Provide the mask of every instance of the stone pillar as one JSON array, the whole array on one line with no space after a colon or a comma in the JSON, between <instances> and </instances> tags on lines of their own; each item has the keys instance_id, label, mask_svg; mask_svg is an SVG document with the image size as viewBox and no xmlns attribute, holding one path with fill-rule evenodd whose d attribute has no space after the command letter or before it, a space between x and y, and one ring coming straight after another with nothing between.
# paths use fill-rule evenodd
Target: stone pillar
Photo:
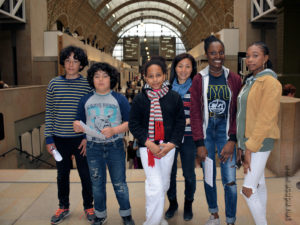
<instances>
[{"instance_id":1,"label":"stone pillar","mask_svg":"<svg viewBox=\"0 0 300 225\"><path fill-rule=\"evenodd\" d=\"M300 111L300 99L290 97L282 96L281 99L279 118L280 135L280 139L275 142L274 148L270 155L269 159L267 163L267 168L274 172L278 176L285 176L288 168L289 175L293 175L300 167Z\"/></svg>"}]
</instances>

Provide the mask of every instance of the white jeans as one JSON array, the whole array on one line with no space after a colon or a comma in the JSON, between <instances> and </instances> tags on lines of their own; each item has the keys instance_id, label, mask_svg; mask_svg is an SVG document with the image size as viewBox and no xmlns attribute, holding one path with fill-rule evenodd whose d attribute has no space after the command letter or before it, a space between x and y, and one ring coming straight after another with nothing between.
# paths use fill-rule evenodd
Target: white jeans
<instances>
[{"instance_id":1,"label":"white jeans","mask_svg":"<svg viewBox=\"0 0 300 225\"><path fill-rule=\"evenodd\" d=\"M169 151L169 153L160 159L155 159L155 167L148 167L148 155L146 146L139 149L140 151L142 164L145 172L146 178L145 184L146 206L146 220L142 225L159 225L162 223L163 219L165 196L166 193L169 188L170 182L171 171L174 160L175 148Z\"/></svg>"},{"instance_id":2,"label":"white jeans","mask_svg":"<svg viewBox=\"0 0 300 225\"><path fill-rule=\"evenodd\" d=\"M244 182L243 187L250 188L252 189L252 195L248 198L241 192L247 203L256 224L257 225L267 225L266 214L267 193L264 174L264 170L270 153L270 151L265 152L261 152L251 153L251 161L250 165L251 171L248 171L244 178Z\"/></svg>"}]
</instances>

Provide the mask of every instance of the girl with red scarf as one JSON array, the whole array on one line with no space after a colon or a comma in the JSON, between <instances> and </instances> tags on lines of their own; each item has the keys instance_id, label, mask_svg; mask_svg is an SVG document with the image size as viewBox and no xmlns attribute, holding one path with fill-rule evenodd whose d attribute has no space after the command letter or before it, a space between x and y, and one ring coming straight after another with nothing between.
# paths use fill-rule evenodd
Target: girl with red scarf
<instances>
[{"instance_id":1,"label":"girl with red scarf","mask_svg":"<svg viewBox=\"0 0 300 225\"><path fill-rule=\"evenodd\" d=\"M182 101L180 95L170 89L169 82L165 80L167 71L164 58L160 57L153 58L144 65L146 83L141 92L133 99L129 121L129 128L134 137L138 140L142 162L146 177L145 185L146 205L146 220L143 225L164 225L169 224L163 218L163 214L165 198L165 194L169 188L171 171L174 160L175 151L175 147L180 145L183 137L185 126L185 118Z\"/></svg>"}]
</instances>

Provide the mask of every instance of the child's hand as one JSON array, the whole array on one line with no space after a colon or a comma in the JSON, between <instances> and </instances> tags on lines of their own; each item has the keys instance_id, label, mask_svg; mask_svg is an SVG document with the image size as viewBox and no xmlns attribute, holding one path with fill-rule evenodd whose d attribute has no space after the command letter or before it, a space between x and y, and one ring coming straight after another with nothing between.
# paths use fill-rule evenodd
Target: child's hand
<instances>
[{"instance_id":1,"label":"child's hand","mask_svg":"<svg viewBox=\"0 0 300 225\"><path fill-rule=\"evenodd\" d=\"M190 118L186 118L186 125L189 125L190 123Z\"/></svg>"},{"instance_id":2,"label":"child's hand","mask_svg":"<svg viewBox=\"0 0 300 225\"><path fill-rule=\"evenodd\" d=\"M102 129L101 133L107 138L108 138L112 137L115 133L114 128L110 127L106 127Z\"/></svg>"},{"instance_id":3,"label":"child's hand","mask_svg":"<svg viewBox=\"0 0 300 225\"><path fill-rule=\"evenodd\" d=\"M81 155L86 156L86 150L87 140L86 139L82 139L82 140L78 148L80 151L81 149L80 153Z\"/></svg>"},{"instance_id":4,"label":"child's hand","mask_svg":"<svg viewBox=\"0 0 300 225\"><path fill-rule=\"evenodd\" d=\"M82 126L81 125L79 120L77 120L73 122L73 128L76 133L84 132L84 130Z\"/></svg>"},{"instance_id":5,"label":"child's hand","mask_svg":"<svg viewBox=\"0 0 300 225\"><path fill-rule=\"evenodd\" d=\"M174 148L175 148L175 145L173 143L167 142L169 143L162 143L158 146L160 146L160 150L155 156L159 158L161 158L165 156L165 154L166 156L168 152Z\"/></svg>"},{"instance_id":6,"label":"child's hand","mask_svg":"<svg viewBox=\"0 0 300 225\"><path fill-rule=\"evenodd\" d=\"M156 154L160 152L160 146L155 144L155 143L148 140L147 140L145 144L146 147L151 151L154 156L156 156Z\"/></svg>"}]
</instances>

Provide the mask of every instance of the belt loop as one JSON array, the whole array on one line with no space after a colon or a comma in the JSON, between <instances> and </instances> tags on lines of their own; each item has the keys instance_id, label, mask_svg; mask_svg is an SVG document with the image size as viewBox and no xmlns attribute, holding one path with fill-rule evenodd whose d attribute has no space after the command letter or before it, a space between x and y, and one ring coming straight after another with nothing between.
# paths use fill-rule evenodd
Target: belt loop
<instances>
[{"instance_id":1,"label":"belt loop","mask_svg":"<svg viewBox=\"0 0 300 225\"><path fill-rule=\"evenodd\" d=\"M93 148L95 142L91 141L90 142L90 148Z\"/></svg>"}]
</instances>

